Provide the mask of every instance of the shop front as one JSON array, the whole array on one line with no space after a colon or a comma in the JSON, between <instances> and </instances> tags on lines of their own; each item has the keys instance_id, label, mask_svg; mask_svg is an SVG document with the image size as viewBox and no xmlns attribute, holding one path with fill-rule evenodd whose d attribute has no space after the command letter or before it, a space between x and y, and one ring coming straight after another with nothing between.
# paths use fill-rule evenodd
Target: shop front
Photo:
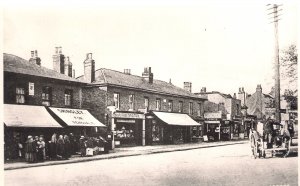
<instances>
[{"instance_id":1,"label":"shop front","mask_svg":"<svg viewBox=\"0 0 300 186\"><path fill-rule=\"evenodd\" d=\"M204 141L210 141L225 140L229 140L230 138L230 123L227 119L226 121L226 115L222 114L221 110L217 112L215 112L205 113L204 116L205 121L204 122L204 133L203 135Z\"/></svg>"},{"instance_id":2,"label":"shop front","mask_svg":"<svg viewBox=\"0 0 300 186\"><path fill-rule=\"evenodd\" d=\"M62 132L63 128L49 113L44 106L19 105L9 104L4 104L3 108L4 110L3 114L4 128L4 140L5 144L4 147L5 159L24 158L24 147L28 136L43 136L46 141L51 139L52 134L55 132Z\"/></svg>"},{"instance_id":3,"label":"shop front","mask_svg":"<svg viewBox=\"0 0 300 186\"><path fill-rule=\"evenodd\" d=\"M145 137L143 137L145 132L145 115L142 113L124 112L120 112L118 111L113 114L112 118L113 118L114 143L116 147L125 146L135 146L144 145L145 143Z\"/></svg>"},{"instance_id":4,"label":"shop front","mask_svg":"<svg viewBox=\"0 0 300 186\"><path fill-rule=\"evenodd\" d=\"M244 126L242 120L240 116L234 116L231 123L232 123L231 127L231 131L232 137L231 139L244 139L244 130L245 132Z\"/></svg>"},{"instance_id":5,"label":"shop front","mask_svg":"<svg viewBox=\"0 0 300 186\"><path fill-rule=\"evenodd\" d=\"M152 111L146 118L147 119L146 132L147 136L146 137L146 144L152 145L159 144L173 144L186 143L191 142L194 136L201 134L200 129L201 131L201 125L195 121L189 116L186 114Z\"/></svg>"}]
</instances>

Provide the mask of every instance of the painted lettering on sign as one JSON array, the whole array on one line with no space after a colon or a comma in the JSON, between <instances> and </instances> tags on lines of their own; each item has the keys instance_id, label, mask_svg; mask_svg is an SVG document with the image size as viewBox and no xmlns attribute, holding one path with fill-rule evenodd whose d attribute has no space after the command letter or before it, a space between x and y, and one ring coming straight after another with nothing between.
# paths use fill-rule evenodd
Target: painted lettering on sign
<instances>
[{"instance_id":1,"label":"painted lettering on sign","mask_svg":"<svg viewBox=\"0 0 300 186\"><path fill-rule=\"evenodd\" d=\"M65 113L78 114L84 114L83 111L79 110L65 109L56 109L61 113Z\"/></svg>"}]
</instances>

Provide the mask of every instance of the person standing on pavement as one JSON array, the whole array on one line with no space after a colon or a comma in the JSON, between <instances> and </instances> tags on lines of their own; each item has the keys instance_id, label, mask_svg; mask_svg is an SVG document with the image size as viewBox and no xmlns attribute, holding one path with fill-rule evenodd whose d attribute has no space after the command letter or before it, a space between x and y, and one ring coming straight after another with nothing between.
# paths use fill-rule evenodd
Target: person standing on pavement
<instances>
[{"instance_id":1,"label":"person standing on pavement","mask_svg":"<svg viewBox=\"0 0 300 186\"><path fill-rule=\"evenodd\" d=\"M79 140L79 145L81 156L81 157L85 156L86 152L86 143L84 137L85 136L81 136Z\"/></svg>"},{"instance_id":2,"label":"person standing on pavement","mask_svg":"<svg viewBox=\"0 0 300 186\"><path fill-rule=\"evenodd\" d=\"M56 159L56 154L57 156L56 151L57 138L56 134L55 132L52 136L50 142L49 140L49 144L48 147L49 145L48 151L50 160L55 159Z\"/></svg>"},{"instance_id":3,"label":"person standing on pavement","mask_svg":"<svg viewBox=\"0 0 300 186\"><path fill-rule=\"evenodd\" d=\"M40 136L39 141L37 143L38 152L37 153L37 157L38 161L44 161L45 159L45 143L42 136Z\"/></svg>"},{"instance_id":4,"label":"person standing on pavement","mask_svg":"<svg viewBox=\"0 0 300 186\"><path fill-rule=\"evenodd\" d=\"M65 146L64 142L63 135L59 135L59 137L57 141L56 150L57 156L60 160L61 159L65 156Z\"/></svg>"},{"instance_id":5,"label":"person standing on pavement","mask_svg":"<svg viewBox=\"0 0 300 186\"><path fill-rule=\"evenodd\" d=\"M32 163L36 161L35 158L34 153L36 153L36 146L34 145L34 141L32 136L30 135L29 135L25 145L25 160L30 163Z\"/></svg>"},{"instance_id":6,"label":"person standing on pavement","mask_svg":"<svg viewBox=\"0 0 300 186\"><path fill-rule=\"evenodd\" d=\"M71 144L68 136L66 135L64 135L64 158L67 159L71 157Z\"/></svg>"},{"instance_id":7,"label":"person standing on pavement","mask_svg":"<svg viewBox=\"0 0 300 186\"><path fill-rule=\"evenodd\" d=\"M73 134L74 133L70 133L69 139L70 141L70 145L71 155L76 154L76 140Z\"/></svg>"}]
</instances>

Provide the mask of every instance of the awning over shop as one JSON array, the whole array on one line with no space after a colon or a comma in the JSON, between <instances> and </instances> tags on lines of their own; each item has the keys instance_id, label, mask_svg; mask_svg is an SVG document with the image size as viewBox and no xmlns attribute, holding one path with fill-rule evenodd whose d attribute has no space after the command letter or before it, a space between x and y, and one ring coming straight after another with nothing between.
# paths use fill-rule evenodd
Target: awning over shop
<instances>
[{"instance_id":1,"label":"awning over shop","mask_svg":"<svg viewBox=\"0 0 300 186\"><path fill-rule=\"evenodd\" d=\"M200 124L195 121L189 116L186 114L173 113L159 112L153 112L153 114L159 118L161 120L166 123L170 125L188 126L199 126L202 124Z\"/></svg>"},{"instance_id":2,"label":"awning over shop","mask_svg":"<svg viewBox=\"0 0 300 186\"><path fill-rule=\"evenodd\" d=\"M3 115L5 125L9 127L41 127L58 128L62 128L62 127L48 112L44 106L21 105L8 104L4 104L4 117Z\"/></svg>"},{"instance_id":3,"label":"awning over shop","mask_svg":"<svg viewBox=\"0 0 300 186\"><path fill-rule=\"evenodd\" d=\"M99 121L93 116L91 115L89 111L81 109L60 108L50 107L49 107L50 111L51 111L64 122L69 126L83 126L102 127L107 127Z\"/></svg>"}]
</instances>

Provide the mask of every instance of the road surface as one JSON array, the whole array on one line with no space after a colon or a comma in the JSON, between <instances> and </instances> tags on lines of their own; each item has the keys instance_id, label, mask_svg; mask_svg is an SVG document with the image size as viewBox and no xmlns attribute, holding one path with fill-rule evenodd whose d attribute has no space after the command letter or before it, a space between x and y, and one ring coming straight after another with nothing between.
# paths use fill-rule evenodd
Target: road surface
<instances>
[{"instance_id":1,"label":"road surface","mask_svg":"<svg viewBox=\"0 0 300 186\"><path fill-rule=\"evenodd\" d=\"M298 157L258 159L253 159L250 155L249 143L234 145L175 152L146 155L136 156L105 160L59 165L12 170L4 171L5 185L28 185L32 186L37 185L53 185L57 186L68 185L148 185L230 185L298 185L298 180L297 163Z\"/></svg>"}]
</instances>

